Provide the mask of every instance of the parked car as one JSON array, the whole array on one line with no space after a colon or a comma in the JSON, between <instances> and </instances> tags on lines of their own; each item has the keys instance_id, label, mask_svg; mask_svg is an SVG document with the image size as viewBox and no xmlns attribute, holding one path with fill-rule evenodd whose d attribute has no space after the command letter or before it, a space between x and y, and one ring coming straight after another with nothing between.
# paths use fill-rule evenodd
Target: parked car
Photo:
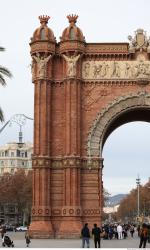
<instances>
[{"instance_id":1,"label":"parked car","mask_svg":"<svg viewBox=\"0 0 150 250\"><path fill-rule=\"evenodd\" d=\"M16 228L16 231L21 231L19 232L23 231L27 231L27 227L25 226L20 226Z\"/></svg>"},{"instance_id":2,"label":"parked car","mask_svg":"<svg viewBox=\"0 0 150 250\"><path fill-rule=\"evenodd\" d=\"M15 226L14 228L14 226L10 224L11 225L7 224L5 225L6 231L14 231Z\"/></svg>"}]
</instances>

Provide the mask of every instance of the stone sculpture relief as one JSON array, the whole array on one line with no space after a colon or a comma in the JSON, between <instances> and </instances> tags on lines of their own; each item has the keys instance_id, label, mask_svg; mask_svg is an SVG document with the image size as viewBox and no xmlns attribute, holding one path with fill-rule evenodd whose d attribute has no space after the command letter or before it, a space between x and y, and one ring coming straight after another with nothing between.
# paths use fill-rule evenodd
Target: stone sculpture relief
<instances>
[{"instance_id":1,"label":"stone sculpture relief","mask_svg":"<svg viewBox=\"0 0 150 250\"><path fill-rule=\"evenodd\" d=\"M128 36L129 42L130 40L129 45L129 50L132 54L133 53L138 50L142 52L143 51L148 51L149 53L150 45L150 38L147 38L146 33L143 29L137 29L135 32L135 36L133 37L130 35Z\"/></svg>"},{"instance_id":2,"label":"stone sculpture relief","mask_svg":"<svg viewBox=\"0 0 150 250\"><path fill-rule=\"evenodd\" d=\"M89 61L83 62L82 69L82 75L83 79L87 80L96 79L123 79L135 79L142 78L146 79L150 78L150 61L146 61L142 59L135 61Z\"/></svg>"},{"instance_id":3,"label":"stone sculpture relief","mask_svg":"<svg viewBox=\"0 0 150 250\"><path fill-rule=\"evenodd\" d=\"M51 55L50 55L46 57L46 53L44 56L40 56L40 55L38 52L36 57L34 54L32 57L33 59L31 71L32 69L32 72L33 76L35 72L34 67L35 69L34 63L34 59L37 63L37 77L41 78L46 77L47 68L47 64L49 60L51 57Z\"/></svg>"},{"instance_id":4,"label":"stone sculpture relief","mask_svg":"<svg viewBox=\"0 0 150 250\"><path fill-rule=\"evenodd\" d=\"M76 63L78 60L80 56L81 55L74 56L76 55L70 56L62 55L67 63L67 76L71 77L76 75Z\"/></svg>"}]
</instances>

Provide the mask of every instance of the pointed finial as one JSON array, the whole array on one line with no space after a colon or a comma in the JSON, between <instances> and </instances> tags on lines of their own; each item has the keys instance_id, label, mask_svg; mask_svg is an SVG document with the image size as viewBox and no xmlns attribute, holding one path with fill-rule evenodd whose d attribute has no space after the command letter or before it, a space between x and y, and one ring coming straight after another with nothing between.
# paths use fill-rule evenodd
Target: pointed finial
<instances>
[{"instance_id":1,"label":"pointed finial","mask_svg":"<svg viewBox=\"0 0 150 250\"><path fill-rule=\"evenodd\" d=\"M40 23L43 24L47 24L49 19L50 19L50 17L46 15L42 15L40 16L39 17Z\"/></svg>"},{"instance_id":2,"label":"pointed finial","mask_svg":"<svg viewBox=\"0 0 150 250\"><path fill-rule=\"evenodd\" d=\"M70 14L72 15L67 15L67 17L69 21L69 23L71 23L75 24L77 20L78 16L79 15Z\"/></svg>"}]
</instances>

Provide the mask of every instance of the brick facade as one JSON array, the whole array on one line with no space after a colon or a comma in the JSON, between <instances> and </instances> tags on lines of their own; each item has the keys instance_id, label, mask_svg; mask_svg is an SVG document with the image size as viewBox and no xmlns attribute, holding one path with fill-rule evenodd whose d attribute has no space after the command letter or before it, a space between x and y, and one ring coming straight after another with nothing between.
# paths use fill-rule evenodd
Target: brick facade
<instances>
[{"instance_id":1,"label":"brick facade","mask_svg":"<svg viewBox=\"0 0 150 250\"><path fill-rule=\"evenodd\" d=\"M99 225L101 221L103 202L103 193L102 170L103 166L102 149L107 138L112 131L119 126L129 121L138 120L147 120L146 115L149 110L150 105L149 68L149 42L142 30L138 30L135 40L130 37L130 44L126 43L86 43L82 32L76 25L77 16L71 15L68 18L70 24L63 32L59 43L56 42L53 32L47 25L49 16L39 16L41 26L34 33L30 44L31 48L32 64L32 79L35 87L34 106L34 143L33 166L33 195L32 222L29 229L31 236L36 238L72 238L79 237L81 228L86 221L91 228L95 222Z\"/></svg>"}]
</instances>

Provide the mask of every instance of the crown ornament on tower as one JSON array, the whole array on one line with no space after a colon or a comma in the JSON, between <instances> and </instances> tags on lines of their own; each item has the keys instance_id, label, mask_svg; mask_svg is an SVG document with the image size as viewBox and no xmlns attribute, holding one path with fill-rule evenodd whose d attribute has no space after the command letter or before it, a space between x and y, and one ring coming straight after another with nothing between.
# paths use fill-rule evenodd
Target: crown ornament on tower
<instances>
[{"instance_id":1,"label":"crown ornament on tower","mask_svg":"<svg viewBox=\"0 0 150 250\"><path fill-rule=\"evenodd\" d=\"M67 17L69 21L69 23L74 24L77 22L78 15L70 14L72 15L67 15Z\"/></svg>"},{"instance_id":2,"label":"crown ornament on tower","mask_svg":"<svg viewBox=\"0 0 150 250\"><path fill-rule=\"evenodd\" d=\"M39 18L41 24L47 24L49 19L50 19L50 16L44 15L40 15Z\"/></svg>"}]
</instances>

